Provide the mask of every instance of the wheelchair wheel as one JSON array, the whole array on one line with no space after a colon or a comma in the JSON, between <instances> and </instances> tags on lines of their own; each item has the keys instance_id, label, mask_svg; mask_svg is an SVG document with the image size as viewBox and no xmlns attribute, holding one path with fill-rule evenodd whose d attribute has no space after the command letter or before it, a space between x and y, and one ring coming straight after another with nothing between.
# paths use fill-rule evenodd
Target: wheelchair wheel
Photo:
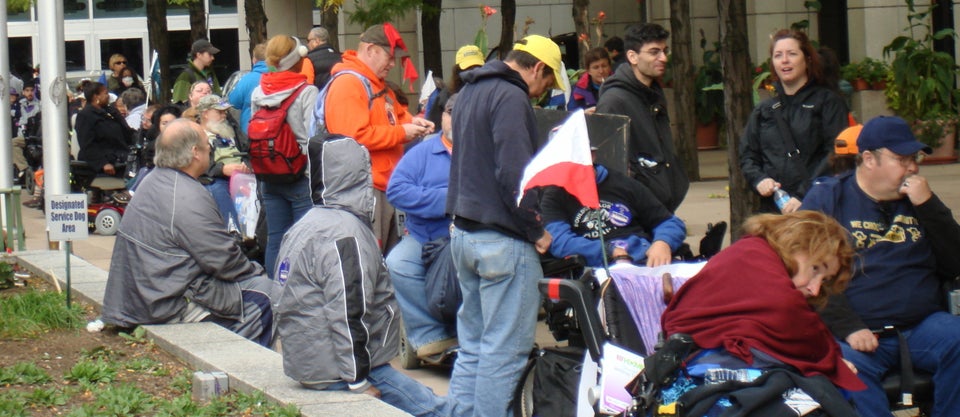
<instances>
[{"instance_id":1,"label":"wheelchair wheel","mask_svg":"<svg viewBox=\"0 0 960 417\"><path fill-rule=\"evenodd\" d=\"M33 196L37 185L34 176L34 171L32 168L28 167L22 172L23 176L23 188L27 193L28 195Z\"/></svg>"},{"instance_id":2,"label":"wheelchair wheel","mask_svg":"<svg viewBox=\"0 0 960 417\"><path fill-rule=\"evenodd\" d=\"M537 361L535 357L529 359L522 374L514 393L514 398L512 402L513 413L515 417L532 417L534 414L533 391L534 385L534 378Z\"/></svg>"},{"instance_id":3,"label":"wheelchair wheel","mask_svg":"<svg viewBox=\"0 0 960 417\"><path fill-rule=\"evenodd\" d=\"M400 329L399 358L401 367L404 369L416 369L420 368L421 364L420 360L417 356L416 352L408 342L405 333L405 327L401 324Z\"/></svg>"},{"instance_id":4,"label":"wheelchair wheel","mask_svg":"<svg viewBox=\"0 0 960 417\"><path fill-rule=\"evenodd\" d=\"M95 229L97 233L106 236L110 236L115 235L118 229L121 217L120 213L113 209L107 208L100 211L95 218Z\"/></svg>"}]
</instances>

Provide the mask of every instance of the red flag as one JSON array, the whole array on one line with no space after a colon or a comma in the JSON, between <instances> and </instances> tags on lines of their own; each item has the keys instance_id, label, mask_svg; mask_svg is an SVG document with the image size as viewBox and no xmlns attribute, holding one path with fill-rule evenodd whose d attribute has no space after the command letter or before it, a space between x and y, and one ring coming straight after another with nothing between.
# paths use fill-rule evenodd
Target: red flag
<instances>
[{"instance_id":1,"label":"red flag","mask_svg":"<svg viewBox=\"0 0 960 417\"><path fill-rule=\"evenodd\" d=\"M580 201L584 206L594 209L600 208L597 188L585 118L582 109L574 113L559 127L545 146L531 161L525 169L520 185L521 192L518 198L518 204L527 190L535 187L552 185L561 187Z\"/></svg>"},{"instance_id":2,"label":"red flag","mask_svg":"<svg viewBox=\"0 0 960 417\"><path fill-rule=\"evenodd\" d=\"M410 92L414 92L413 88L413 84L419 77L418 73L410 57L406 46L400 34L392 24L384 22L383 26L385 35L389 41L392 53L400 56L402 69L402 79L408 81ZM398 47L402 52L397 51Z\"/></svg>"}]
</instances>

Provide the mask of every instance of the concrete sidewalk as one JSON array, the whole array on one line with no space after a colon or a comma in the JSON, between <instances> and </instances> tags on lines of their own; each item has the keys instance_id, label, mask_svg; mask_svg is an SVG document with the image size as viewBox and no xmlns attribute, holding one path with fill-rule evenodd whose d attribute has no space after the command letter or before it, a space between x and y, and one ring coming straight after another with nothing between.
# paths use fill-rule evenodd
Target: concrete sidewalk
<instances>
[{"instance_id":1,"label":"concrete sidewalk","mask_svg":"<svg viewBox=\"0 0 960 417\"><path fill-rule=\"evenodd\" d=\"M371 397L346 393L331 393L306 390L283 375L280 354L260 347L212 324L182 325L148 326L149 335L163 348L198 370L226 372L230 378L230 386L241 391L261 390L270 398L284 404L297 404L305 416L336 415L386 417L406 414ZM687 223L688 241L695 250L708 225L722 220L729 221L729 202L726 178L728 174L726 150L700 152L701 176L712 180L692 183L685 200L676 214ZM73 242L74 255L71 259L72 287L76 296L100 307L115 238L90 234L89 239ZM65 283L65 254L61 251L50 251L45 231L45 218L40 210L22 209L27 250L13 253L21 263L39 275ZM933 189L948 206L954 208L954 217L960 219L960 164L934 166L923 166L920 171L929 181ZM432 367L404 372L433 389L438 395L445 395L449 381L447 370ZM544 345L556 344L541 321L538 325L538 342ZM723 244L729 245L729 232ZM394 360L394 366L400 370L398 362Z\"/></svg>"}]
</instances>

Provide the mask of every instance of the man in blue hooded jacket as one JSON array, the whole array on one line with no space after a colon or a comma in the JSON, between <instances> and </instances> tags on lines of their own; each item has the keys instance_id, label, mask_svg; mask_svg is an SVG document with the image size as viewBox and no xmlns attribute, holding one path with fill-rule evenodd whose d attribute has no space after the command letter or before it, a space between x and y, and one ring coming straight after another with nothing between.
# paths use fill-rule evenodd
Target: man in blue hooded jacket
<instances>
[{"instance_id":1,"label":"man in blue hooded jacket","mask_svg":"<svg viewBox=\"0 0 960 417\"><path fill-rule=\"evenodd\" d=\"M247 134L247 129L251 116L251 95L253 91L260 83L260 79L263 73L267 72L267 66L265 60L266 43L262 43L255 46L252 52L254 64L250 72L242 76L235 86L228 95L228 102L235 108L240 110L239 128L245 137Z\"/></svg>"}]
</instances>

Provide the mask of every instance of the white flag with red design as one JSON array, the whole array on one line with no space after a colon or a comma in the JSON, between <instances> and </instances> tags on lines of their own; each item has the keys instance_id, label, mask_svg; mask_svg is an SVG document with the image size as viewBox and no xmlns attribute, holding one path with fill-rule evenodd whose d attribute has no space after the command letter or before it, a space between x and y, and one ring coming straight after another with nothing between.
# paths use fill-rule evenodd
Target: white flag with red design
<instances>
[{"instance_id":1,"label":"white flag with red design","mask_svg":"<svg viewBox=\"0 0 960 417\"><path fill-rule=\"evenodd\" d=\"M532 188L552 185L562 187L570 194L579 200L582 205L595 209L600 207L585 117L581 109L574 113L553 133L552 137L526 167L520 185L520 193L517 200L518 205L526 191Z\"/></svg>"}]
</instances>

